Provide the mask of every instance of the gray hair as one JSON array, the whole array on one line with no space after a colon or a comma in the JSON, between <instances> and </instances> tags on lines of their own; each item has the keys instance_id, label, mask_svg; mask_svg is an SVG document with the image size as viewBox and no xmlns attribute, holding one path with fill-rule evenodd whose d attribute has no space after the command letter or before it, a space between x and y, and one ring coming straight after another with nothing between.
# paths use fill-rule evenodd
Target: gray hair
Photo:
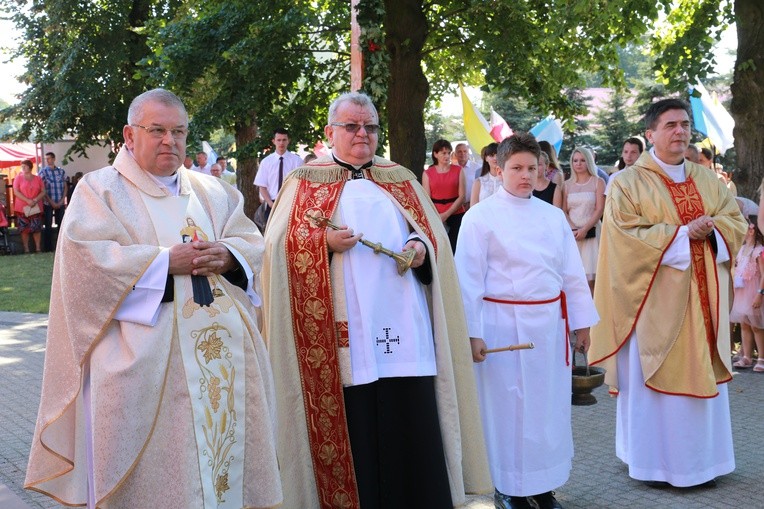
<instances>
[{"instance_id":1,"label":"gray hair","mask_svg":"<svg viewBox=\"0 0 764 509\"><path fill-rule=\"evenodd\" d=\"M134 98L129 107L128 111L127 122L131 125L142 117L145 105L150 102L156 102L169 107L176 107L186 118L186 123L188 123L188 115L184 105L180 99L173 93L167 90L160 88L156 88L145 92Z\"/></svg>"},{"instance_id":2,"label":"gray hair","mask_svg":"<svg viewBox=\"0 0 764 509\"><path fill-rule=\"evenodd\" d=\"M366 94L359 92L349 92L342 94L330 104L328 115L328 123L330 124L336 121L336 115L337 111L342 104L349 102L353 104L369 110L373 115L376 121L379 121L378 113L372 101Z\"/></svg>"}]
</instances>

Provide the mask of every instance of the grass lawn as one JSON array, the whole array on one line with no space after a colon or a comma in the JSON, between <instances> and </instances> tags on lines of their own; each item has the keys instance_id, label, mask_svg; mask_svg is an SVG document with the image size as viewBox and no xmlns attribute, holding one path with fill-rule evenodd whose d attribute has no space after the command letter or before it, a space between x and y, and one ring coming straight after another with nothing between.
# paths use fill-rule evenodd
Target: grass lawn
<instances>
[{"instance_id":1,"label":"grass lawn","mask_svg":"<svg viewBox=\"0 0 764 509\"><path fill-rule=\"evenodd\" d=\"M0 311L26 312L48 314L54 253L31 254L10 256L0 256Z\"/></svg>"}]
</instances>

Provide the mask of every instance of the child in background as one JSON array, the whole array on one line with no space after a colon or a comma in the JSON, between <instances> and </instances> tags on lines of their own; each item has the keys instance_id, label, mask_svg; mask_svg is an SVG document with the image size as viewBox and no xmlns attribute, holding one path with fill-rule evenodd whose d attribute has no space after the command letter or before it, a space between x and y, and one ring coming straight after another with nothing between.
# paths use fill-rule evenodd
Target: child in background
<instances>
[{"instance_id":1,"label":"child in background","mask_svg":"<svg viewBox=\"0 0 764 509\"><path fill-rule=\"evenodd\" d=\"M742 346L742 357L732 365L741 369L753 367L754 372L764 373L764 310L761 305L764 298L764 259L761 254L764 250L764 237L758 227L756 216L748 216L749 226L744 243L736 258L734 282L734 299L732 308L730 312L730 322L741 324ZM758 355L757 361L754 366L752 356L754 341Z\"/></svg>"}]
</instances>

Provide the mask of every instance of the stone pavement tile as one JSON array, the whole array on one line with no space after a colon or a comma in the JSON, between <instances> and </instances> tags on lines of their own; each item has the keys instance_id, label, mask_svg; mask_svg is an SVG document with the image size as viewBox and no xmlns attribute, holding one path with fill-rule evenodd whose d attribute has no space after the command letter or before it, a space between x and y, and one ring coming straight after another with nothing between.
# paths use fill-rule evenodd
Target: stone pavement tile
<instances>
[{"instance_id":1,"label":"stone pavement tile","mask_svg":"<svg viewBox=\"0 0 764 509\"><path fill-rule=\"evenodd\" d=\"M0 483L0 508L5 509L30 509L30 506L25 503L5 486Z\"/></svg>"},{"instance_id":2,"label":"stone pavement tile","mask_svg":"<svg viewBox=\"0 0 764 509\"><path fill-rule=\"evenodd\" d=\"M57 508L61 506L44 495L24 490L23 484L39 401L47 321L47 315L0 312L0 387L13 388L0 393L0 428L3 432L0 436L0 482L8 492L12 493L20 499L29 507L36 509ZM13 507L0 502L0 508Z\"/></svg>"},{"instance_id":3,"label":"stone pavement tile","mask_svg":"<svg viewBox=\"0 0 764 509\"><path fill-rule=\"evenodd\" d=\"M758 438L764 435L764 375L746 371L736 374L729 387L733 437L737 464L734 472L718 479L718 487L714 489L683 490L679 489L656 490L630 478L626 466L615 457L614 446L616 400L609 397L603 386L594 391L599 403L588 407L573 407L572 420L575 452L569 481L556 490L558 499L568 509L691 509L764 508L764 489L760 489L764 476L764 446L760 446ZM47 316L0 312L0 387L14 389L0 391L0 462L0 483L33 509L49 509L62 507L46 496L22 489L27 459L36 417L42 373ZM493 509L492 496L468 496L467 509ZM0 509L11 509L1 503Z\"/></svg>"}]
</instances>

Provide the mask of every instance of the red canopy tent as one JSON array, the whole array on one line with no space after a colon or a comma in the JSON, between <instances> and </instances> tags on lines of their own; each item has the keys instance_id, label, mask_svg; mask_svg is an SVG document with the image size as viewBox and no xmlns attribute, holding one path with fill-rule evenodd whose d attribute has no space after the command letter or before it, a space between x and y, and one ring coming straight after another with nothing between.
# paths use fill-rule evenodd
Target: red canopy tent
<instances>
[{"instance_id":1,"label":"red canopy tent","mask_svg":"<svg viewBox=\"0 0 764 509\"><path fill-rule=\"evenodd\" d=\"M19 171L19 167L22 161L27 159L32 161L37 164L38 168L42 161L42 156L38 152L37 145L33 143L0 143L0 191L3 197L0 197L0 202L5 202L7 215L13 215L12 202L12 185L13 179ZM9 168L17 168L13 170L2 171ZM1 185L3 182L5 186Z\"/></svg>"},{"instance_id":2,"label":"red canopy tent","mask_svg":"<svg viewBox=\"0 0 764 509\"><path fill-rule=\"evenodd\" d=\"M38 165L42 163L42 158L37 152L37 146L33 143L0 143L0 168L6 168L19 166L23 160L28 159L34 162Z\"/></svg>"}]
</instances>

